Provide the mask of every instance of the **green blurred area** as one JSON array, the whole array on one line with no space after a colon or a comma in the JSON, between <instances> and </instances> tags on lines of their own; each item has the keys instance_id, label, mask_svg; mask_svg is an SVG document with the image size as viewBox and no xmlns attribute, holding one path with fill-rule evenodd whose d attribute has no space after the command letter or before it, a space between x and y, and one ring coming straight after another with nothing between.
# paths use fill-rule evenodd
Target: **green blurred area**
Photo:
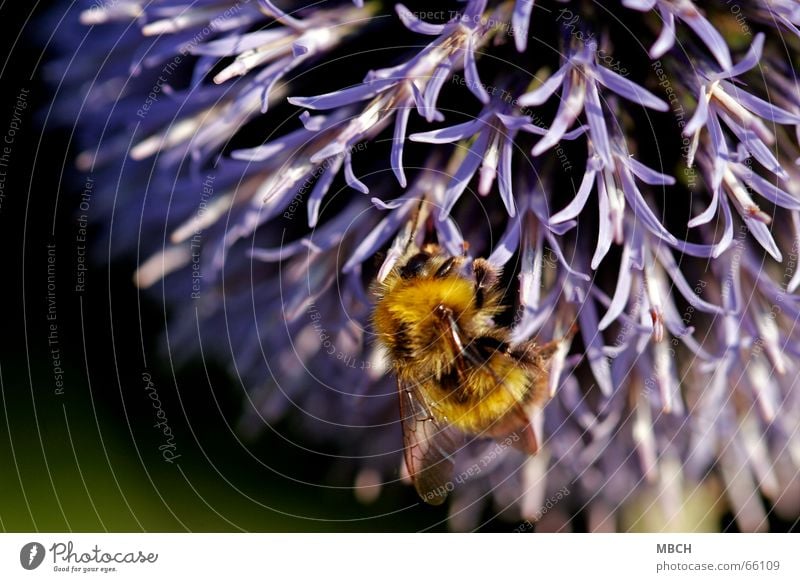
<instances>
[{"instance_id":1,"label":"green blurred area","mask_svg":"<svg viewBox=\"0 0 800 582\"><path fill-rule=\"evenodd\" d=\"M193 427L168 398L164 399L170 425L174 425L176 449L181 456L172 463L165 462L158 448L164 439L148 418L142 418L135 406L129 406L129 416L119 415L109 403L115 398L95 398L81 381L72 380L61 395L55 395L47 359L31 360L32 389L22 354L11 367L5 359L2 371L2 430L0 436L0 526L5 531L408 531L432 527L445 516L439 511L421 507L404 487L396 484L372 505L360 504L345 483L337 488L296 484L289 476L323 482L331 469L317 462L318 467L298 471L298 462L309 462L312 455L302 454L281 438L264 436L254 443L252 449L269 469L254 460L226 425L227 419L204 414L196 403L186 408L197 425ZM66 366L65 378L80 378L81 370L74 366ZM107 384L99 388L124 399L116 385ZM146 393L137 394L147 406Z\"/></svg>"}]
</instances>

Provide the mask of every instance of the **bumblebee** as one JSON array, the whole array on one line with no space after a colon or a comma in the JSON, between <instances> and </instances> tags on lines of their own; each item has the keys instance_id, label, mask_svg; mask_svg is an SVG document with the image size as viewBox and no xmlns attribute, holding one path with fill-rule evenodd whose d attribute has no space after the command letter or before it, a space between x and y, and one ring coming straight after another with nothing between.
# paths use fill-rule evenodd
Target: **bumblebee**
<instances>
[{"instance_id":1,"label":"bumblebee","mask_svg":"<svg viewBox=\"0 0 800 582\"><path fill-rule=\"evenodd\" d=\"M516 345L510 344L511 328L494 323L494 319L503 309L499 287L500 272L484 259L472 260L471 272L464 273L467 257L450 255L432 242L420 248L412 246L373 290L376 297L373 324L377 339L385 348L397 379L403 432L405 464L417 491L423 500L433 505L442 503L452 488L453 456L463 435L489 436L499 440L509 437L516 447L529 454L537 453L538 445L528 412L547 401L550 362L564 339L537 345L533 340Z\"/></svg>"}]
</instances>

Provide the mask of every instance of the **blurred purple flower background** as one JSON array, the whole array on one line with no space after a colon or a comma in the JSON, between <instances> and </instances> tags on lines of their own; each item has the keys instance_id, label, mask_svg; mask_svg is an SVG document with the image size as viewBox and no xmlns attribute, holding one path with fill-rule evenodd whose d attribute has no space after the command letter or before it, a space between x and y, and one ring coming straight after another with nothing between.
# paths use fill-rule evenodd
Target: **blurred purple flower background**
<instances>
[{"instance_id":1,"label":"blurred purple flower background","mask_svg":"<svg viewBox=\"0 0 800 582\"><path fill-rule=\"evenodd\" d=\"M764 531L770 511L789 521L800 513L800 392L797 388L799 355L800 137L800 7L794 2L767 0L699 4L689 0L536 2L529 0L394 3L337 1L278 3L265 0L96 0L51 13L57 55L49 65L56 116L75 128L79 170L96 178L95 217L106 238L95 243L97 260L134 255L140 265L134 279L172 308L166 347L175 358L206 357L226 361L248 400L239 429L249 436L288 416L315 442L336 442L360 499L369 502L384 485L402 478L396 387L369 329L369 283L398 260L421 201L442 244L455 255L465 247L503 270L515 340L558 337L575 322L580 330L568 354L558 354L551 399L536 422L545 449L534 458L479 438L459 453L451 503L450 526L460 530L478 526L486 510L542 530L570 530L573 511L585 510L589 529L694 529L709 515L727 507L741 530Z\"/></svg>"}]
</instances>

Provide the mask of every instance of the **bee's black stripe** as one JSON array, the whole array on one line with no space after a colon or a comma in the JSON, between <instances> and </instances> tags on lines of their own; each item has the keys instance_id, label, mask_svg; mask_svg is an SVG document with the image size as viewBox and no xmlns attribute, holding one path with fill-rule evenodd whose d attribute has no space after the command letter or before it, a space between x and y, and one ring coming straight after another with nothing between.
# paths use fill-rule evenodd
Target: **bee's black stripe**
<instances>
[{"instance_id":1,"label":"bee's black stripe","mask_svg":"<svg viewBox=\"0 0 800 582\"><path fill-rule=\"evenodd\" d=\"M405 323L399 323L396 331L392 339L392 344L391 348L393 357L396 359L405 359L413 357L412 351L409 340L408 325Z\"/></svg>"},{"instance_id":2,"label":"bee's black stripe","mask_svg":"<svg viewBox=\"0 0 800 582\"><path fill-rule=\"evenodd\" d=\"M476 282L475 287L475 304L477 309L481 309L485 302L485 294L484 290L486 278L487 278L488 272L485 266L482 262L473 262L473 270Z\"/></svg>"},{"instance_id":3,"label":"bee's black stripe","mask_svg":"<svg viewBox=\"0 0 800 582\"><path fill-rule=\"evenodd\" d=\"M484 355L484 359L487 359L497 352L505 353L509 351L509 345L508 343L491 336L481 336L474 339L472 343L479 352Z\"/></svg>"}]
</instances>

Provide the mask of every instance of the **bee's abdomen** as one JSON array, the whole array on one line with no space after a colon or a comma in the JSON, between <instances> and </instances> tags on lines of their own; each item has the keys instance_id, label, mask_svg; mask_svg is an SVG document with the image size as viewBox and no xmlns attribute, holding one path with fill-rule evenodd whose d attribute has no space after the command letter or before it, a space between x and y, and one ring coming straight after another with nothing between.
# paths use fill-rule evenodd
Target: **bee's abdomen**
<instances>
[{"instance_id":1,"label":"bee's abdomen","mask_svg":"<svg viewBox=\"0 0 800 582\"><path fill-rule=\"evenodd\" d=\"M474 433L488 431L494 423L520 405L541 402L545 396L541 372L533 366L522 364L505 352L498 349L487 356L486 361L481 365L470 366L462 370L454 368L441 376L437 398L439 402L438 408L451 424L463 430Z\"/></svg>"}]
</instances>

